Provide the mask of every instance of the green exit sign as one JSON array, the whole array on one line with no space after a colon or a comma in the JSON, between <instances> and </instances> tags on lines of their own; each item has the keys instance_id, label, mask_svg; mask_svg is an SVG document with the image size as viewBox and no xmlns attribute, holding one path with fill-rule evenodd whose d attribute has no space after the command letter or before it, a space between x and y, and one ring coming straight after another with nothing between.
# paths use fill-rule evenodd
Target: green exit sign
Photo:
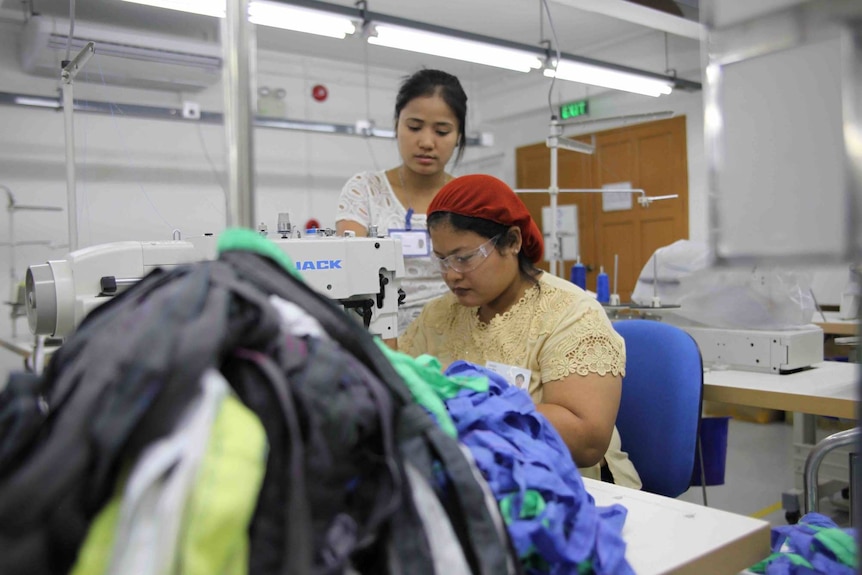
<instances>
[{"instance_id":1,"label":"green exit sign","mask_svg":"<svg viewBox=\"0 0 862 575\"><path fill-rule=\"evenodd\" d=\"M560 107L560 115L563 120L569 119L588 114L588 100L582 100L580 101L570 102L565 104Z\"/></svg>"}]
</instances>

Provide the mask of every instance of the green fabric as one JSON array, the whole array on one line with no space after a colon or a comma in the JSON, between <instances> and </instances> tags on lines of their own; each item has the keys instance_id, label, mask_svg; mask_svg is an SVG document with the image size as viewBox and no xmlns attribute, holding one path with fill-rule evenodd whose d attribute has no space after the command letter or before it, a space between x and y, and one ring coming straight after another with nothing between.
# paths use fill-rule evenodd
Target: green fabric
<instances>
[{"instance_id":1,"label":"green fabric","mask_svg":"<svg viewBox=\"0 0 862 575\"><path fill-rule=\"evenodd\" d=\"M257 416L234 397L229 396L223 403L213 427L205 456L200 469L195 487L187 503L183 537L178 550L181 560L178 564L178 571L184 575L213 575L217 574L246 575L248 566L249 546L247 534L264 476L267 445L265 432Z\"/></svg>"},{"instance_id":2,"label":"green fabric","mask_svg":"<svg viewBox=\"0 0 862 575\"><path fill-rule=\"evenodd\" d=\"M534 550L526 557L520 557L520 562L524 572L527 573L532 573L536 572L541 573L547 573L551 571L549 562Z\"/></svg>"},{"instance_id":3,"label":"green fabric","mask_svg":"<svg viewBox=\"0 0 862 575\"><path fill-rule=\"evenodd\" d=\"M748 570L757 573L764 573L768 565L772 562L782 557L789 559L793 564L813 569L813 566L803 556L793 553L772 553L770 556L756 564L748 568Z\"/></svg>"},{"instance_id":4,"label":"green fabric","mask_svg":"<svg viewBox=\"0 0 862 575\"><path fill-rule=\"evenodd\" d=\"M238 250L255 252L272 259L298 279L303 279L291 258L274 243L252 230L244 228L230 228L219 236L217 244L217 253L220 254L226 251Z\"/></svg>"},{"instance_id":5,"label":"green fabric","mask_svg":"<svg viewBox=\"0 0 862 575\"><path fill-rule=\"evenodd\" d=\"M499 501L499 505L502 516L507 525L511 524L515 519L531 518L539 516L544 510L546 506L546 502L540 492L532 489L529 489L524 492L524 497L521 506L520 512L517 518L513 517L513 499L516 494L509 494Z\"/></svg>"},{"instance_id":6,"label":"green fabric","mask_svg":"<svg viewBox=\"0 0 862 575\"><path fill-rule=\"evenodd\" d=\"M833 527L824 527L808 524L808 528L815 532L814 538L821 542L827 549L833 553L839 562L855 569L858 563L855 539L842 529ZM780 557L786 557L794 564L814 569L809 561L800 555L792 553L774 553L748 570L758 573L764 573L768 564Z\"/></svg>"},{"instance_id":7,"label":"green fabric","mask_svg":"<svg viewBox=\"0 0 862 575\"><path fill-rule=\"evenodd\" d=\"M434 356L422 355L415 359L408 355L391 349L378 338L374 338L377 344L406 383L415 401L434 415L441 429L451 437L457 437L457 431L442 400L452 398L465 387L478 392L488 392L488 381L485 377L471 378L462 377L450 378L444 375L441 364Z\"/></svg>"},{"instance_id":8,"label":"green fabric","mask_svg":"<svg viewBox=\"0 0 862 575\"><path fill-rule=\"evenodd\" d=\"M820 528L812 526L817 532L814 537L833 553L839 562L855 569L858 564L858 559L855 539L850 534L839 528Z\"/></svg>"},{"instance_id":9,"label":"green fabric","mask_svg":"<svg viewBox=\"0 0 862 575\"><path fill-rule=\"evenodd\" d=\"M249 547L247 534L265 472L267 444L265 432L257 416L233 396L228 396L222 403L214 423L193 491L186 503L185 515L174 572L186 575L247 575ZM106 572L111 559L114 535L119 518L125 482L120 482L114 496L94 519L70 575L95 575Z\"/></svg>"},{"instance_id":10,"label":"green fabric","mask_svg":"<svg viewBox=\"0 0 862 575\"><path fill-rule=\"evenodd\" d=\"M456 396L462 389L467 388L480 393L487 393L489 388L489 383L486 377L444 376L441 364L437 358L430 355L424 354L413 360L423 366L433 370L432 374L433 376L429 383L437 394L444 400L450 399Z\"/></svg>"}]
</instances>

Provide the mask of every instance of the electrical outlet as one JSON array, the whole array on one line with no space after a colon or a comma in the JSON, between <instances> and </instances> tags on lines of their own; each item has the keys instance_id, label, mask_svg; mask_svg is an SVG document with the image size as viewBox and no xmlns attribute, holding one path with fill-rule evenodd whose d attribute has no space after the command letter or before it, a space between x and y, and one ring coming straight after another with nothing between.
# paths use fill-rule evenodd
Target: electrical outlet
<instances>
[{"instance_id":1,"label":"electrical outlet","mask_svg":"<svg viewBox=\"0 0 862 575\"><path fill-rule=\"evenodd\" d=\"M374 127L374 121L361 119L356 121L354 127L356 134L364 136L368 136L372 135Z\"/></svg>"},{"instance_id":2,"label":"electrical outlet","mask_svg":"<svg viewBox=\"0 0 862 575\"><path fill-rule=\"evenodd\" d=\"M257 113L262 116L270 117L285 118L287 115L286 102L286 90L282 88L271 88L267 86L262 86L258 88Z\"/></svg>"},{"instance_id":3,"label":"electrical outlet","mask_svg":"<svg viewBox=\"0 0 862 575\"><path fill-rule=\"evenodd\" d=\"M184 119L192 119L196 120L200 119L201 115L200 104L196 102L190 101L184 101L183 104L182 114Z\"/></svg>"}]
</instances>

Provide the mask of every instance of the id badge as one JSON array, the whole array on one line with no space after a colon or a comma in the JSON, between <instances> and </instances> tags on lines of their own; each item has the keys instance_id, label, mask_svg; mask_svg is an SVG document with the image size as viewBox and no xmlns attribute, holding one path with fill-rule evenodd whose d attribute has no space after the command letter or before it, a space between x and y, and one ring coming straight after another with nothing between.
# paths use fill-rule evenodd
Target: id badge
<instances>
[{"instance_id":1,"label":"id badge","mask_svg":"<svg viewBox=\"0 0 862 575\"><path fill-rule=\"evenodd\" d=\"M489 370L497 373L501 375L507 380L509 384L519 388L525 391L529 391L529 387L531 378L531 370L516 366L499 363L498 362L488 361L485 366Z\"/></svg>"},{"instance_id":2,"label":"id badge","mask_svg":"<svg viewBox=\"0 0 862 575\"><path fill-rule=\"evenodd\" d=\"M431 251L430 244L430 236L426 230L389 229L389 236L400 239L402 244L402 253L404 257L416 257L429 256Z\"/></svg>"}]
</instances>

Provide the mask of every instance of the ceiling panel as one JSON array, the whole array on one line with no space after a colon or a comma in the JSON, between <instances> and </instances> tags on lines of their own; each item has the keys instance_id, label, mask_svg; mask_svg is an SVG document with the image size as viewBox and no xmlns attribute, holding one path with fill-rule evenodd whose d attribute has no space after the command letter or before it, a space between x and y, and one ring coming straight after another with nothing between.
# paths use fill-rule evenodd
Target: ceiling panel
<instances>
[{"instance_id":1,"label":"ceiling panel","mask_svg":"<svg viewBox=\"0 0 862 575\"><path fill-rule=\"evenodd\" d=\"M541 17L539 0L435 0L431 3L412 0L369 0L367 10L526 44L537 45L541 40L553 38L546 18ZM469 74L472 79L479 80L497 75L517 73L369 45L358 38L336 40L270 28L258 27L258 41L260 48L408 71L423 66L443 67L457 74ZM218 37L219 26L216 19L114 0L76 0L76 17L82 20L119 25L133 28L214 40ZM548 1L561 51L589 56L596 48L648 33L648 29L638 25L568 7ZM68 17L70 0L30 0L34 10L44 14ZM22 0L0 0L0 6L12 10L21 10ZM354 7L354 0L329 0L332 4Z\"/></svg>"}]
</instances>

